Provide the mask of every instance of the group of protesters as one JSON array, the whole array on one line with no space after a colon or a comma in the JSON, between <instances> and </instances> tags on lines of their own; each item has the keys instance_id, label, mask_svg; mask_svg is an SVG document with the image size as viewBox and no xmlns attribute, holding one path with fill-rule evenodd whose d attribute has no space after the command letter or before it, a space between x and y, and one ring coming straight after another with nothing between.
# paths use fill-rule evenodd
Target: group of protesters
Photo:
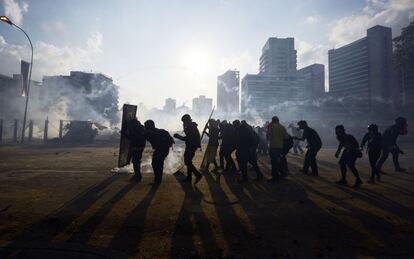
<instances>
[{"instance_id":1,"label":"group of protesters","mask_svg":"<svg viewBox=\"0 0 414 259\"><path fill-rule=\"evenodd\" d=\"M184 136L175 133L173 137L185 142L184 163L187 169L187 177L183 180L191 184L194 175L196 184L201 180L203 175L192 162L197 150L201 148L201 138L205 133L209 138L201 166L201 171L208 172L209 166L213 163L215 171L234 173L240 175L239 181L243 183L249 180L248 174L249 164L256 174L256 181L265 178L258 164L258 154L268 154L271 162L271 177L268 182L277 182L289 174L289 170L286 156L293 147L293 154L304 153L300 144L301 140L307 143L302 172L314 176L318 176L317 154L322 147L322 141L316 130L308 126L307 122L303 120L297 122L297 126L289 124L290 133L280 122L277 116L272 117L271 122L267 122L261 127L253 127L244 120L235 120L231 122L210 119L200 136L197 123L193 121L190 115L186 114L182 117ZM360 145L353 135L347 133L343 125L338 125L334 128L339 145L335 157L339 158L341 178L337 183L343 185L347 185L346 174L349 168L356 178L354 187L359 187L362 183L359 173L355 165L358 158L362 157L362 149L367 143L367 151L371 168L371 177L368 182L373 183L381 178L380 174L382 166L391 152L396 171L403 171L398 162L398 156L403 153L396 143L398 136L407 134L407 122L405 118L401 117L396 119L395 124L386 129L383 134L379 133L378 126L374 124L369 125L368 130ZM164 161L169 153L169 149L176 142L166 130L156 128L155 123L151 120L146 121L143 126L136 118L128 123L126 134L130 140L131 146L130 158L134 166L135 179L140 181L142 177L140 168L142 155L146 141L150 142L154 150L152 162L155 177L153 184L160 184L162 179ZM219 164L216 160L218 151ZM232 159L234 152L236 160Z\"/></svg>"}]
</instances>

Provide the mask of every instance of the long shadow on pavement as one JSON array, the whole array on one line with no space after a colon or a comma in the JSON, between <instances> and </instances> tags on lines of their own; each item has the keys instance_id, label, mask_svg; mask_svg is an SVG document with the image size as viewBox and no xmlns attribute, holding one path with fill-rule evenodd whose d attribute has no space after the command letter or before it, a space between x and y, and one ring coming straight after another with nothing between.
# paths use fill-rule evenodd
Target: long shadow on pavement
<instances>
[{"instance_id":1,"label":"long shadow on pavement","mask_svg":"<svg viewBox=\"0 0 414 259\"><path fill-rule=\"evenodd\" d=\"M193 187L191 183L182 183L183 176L181 172L176 172L174 176L181 186L185 194L182 206L173 232L172 239L171 257L176 258L195 258L199 257L218 258L221 256L222 251L218 246L210 223L203 211L201 203L203 199L203 194L199 191L197 187ZM201 244L204 254L199 254L193 239L193 235L196 233L200 234ZM195 223L194 225L192 222L192 218Z\"/></svg>"}]
</instances>

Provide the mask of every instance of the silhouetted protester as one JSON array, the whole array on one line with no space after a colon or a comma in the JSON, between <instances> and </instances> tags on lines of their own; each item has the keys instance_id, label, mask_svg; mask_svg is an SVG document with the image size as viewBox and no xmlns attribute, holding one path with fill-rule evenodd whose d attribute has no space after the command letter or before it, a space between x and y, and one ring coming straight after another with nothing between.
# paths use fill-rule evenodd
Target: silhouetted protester
<instances>
[{"instance_id":1,"label":"silhouetted protester","mask_svg":"<svg viewBox=\"0 0 414 259\"><path fill-rule=\"evenodd\" d=\"M376 165L381 155L382 142L382 138L381 133L378 132L378 127L376 124L372 124L368 126L368 131L364 136L361 143L361 148L362 150L367 142L367 151L371 168L371 176L369 181L367 182L371 183L375 183L375 175L377 178L377 180L380 180L380 174L378 170L377 169Z\"/></svg>"},{"instance_id":2,"label":"silhouetted protester","mask_svg":"<svg viewBox=\"0 0 414 259\"><path fill-rule=\"evenodd\" d=\"M304 131L303 132L302 137L292 137L295 139L302 141L306 140L307 142L307 151L305 155L305 158L302 172L305 174L308 174L309 168L310 166L312 171L312 175L317 176L318 176L318 167L316 158L317 154L318 153L322 146L322 142L320 137L318 134L314 129L309 127L306 121L302 120L298 122L299 129Z\"/></svg>"},{"instance_id":3,"label":"silhouetted protester","mask_svg":"<svg viewBox=\"0 0 414 259\"><path fill-rule=\"evenodd\" d=\"M198 183L202 179L202 175L196 168L193 164L193 159L195 155L196 150L201 147L200 133L197 127L197 123L193 122L189 114L184 114L181 119L183 123L183 127L185 135L186 136L182 136L178 134L174 134L174 137L181 140L185 142L184 162L187 167L187 178L183 181L188 182L192 182L192 175L194 174L196 178L194 184Z\"/></svg>"},{"instance_id":4,"label":"silhouetted protester","mask_svg":"<svg viewBox=\"0 0 414 259\"><path fill-rule=\"evenodd\" d=\"M219 130L218 125L216 120L212 119L210 119L210 120L207 127L208 131L206 134L209 138L208 147L206 150L206 165L205 170L208 171L209 166L212 162L214 165L216 170L218 169L218 165L216 161L217 151L219 144Z\"/></svg>"},{"instance_id":5,"label":"silhouetted protester","mask_svg":"<svg viewBox=\"0 0 414 259\"><path fill-rule=\"evenodd\" d=\"M234 161L232 157L232 154L236 147L236 141L235 130L232 124L228 123L225 121L223 121L220 126L220 137L222 140L220 148L220 156L224 158L224 159L219 162L224 169L224 171L236 171L237 169ZM226 164L224 167L224 162L223 160L225 160Z\"/></svg>"},{"instance_id":6,"label":"silhouetted protester","mask_svg":"<svg viewBox=\"0 0 414 259\"><path fill-rule=\"evenodd\" d=\"M284 126L279 123L279 118L276 116L272 117L272 122L268 125L267 130L267 137L269 144L269 153L271 161L272 169L272 178L268 180L272 182L277 182L282 173L283 174L282 170L283 170L281 163L281 159L284 145L284 141L288 138L288 134Z\"/></svg>"},{"instance_id":7,"label":"silhouetted protester","mask_svg":"<svg viewBox=\"0 0 414 259\"><path fill-rule=\"evenodd\" d=\"M347 167L351 170L354 175L356 179L355 184L354 182L354 187L358 187L362 184L362 180L360 178L358 171L355 166L356 160L363 155L362 154L359 149L359 145L357 141L353 135L347 134L343 125L337 125L335 129L336 134L339 145L335 155L338 159L342 149L344 148L344 151L343 151L339 161L341 173L341 179L336 183L342 185L347 185L346 175Z\"/></svg>"},{"instance_id":8,"label":"silhouetted protester","mask_svg":"<svg viewBox=\"0 0 414 259\"><path fill-rule=\"evenodd\" d=\"M302 155L304 152L300 144L298 139L294 139L297 138L299 138L300 139L302 134L301 133L300 129L296 127L291 123L288 127L289 128L291 132L291 136L294 138L293 145L293 150L295 155L297 155L299 150Z\"/></svg>"},{"instance_id":9,"label":"silhouetted protester","mask_svg":"<svg viewBox=\"0 0 414 259\"><path fill-rule=\"evenodd\" d=\"M152 120L148 120L144 123L146 132L145 136L147 140L151 143L152 147L154 150L152 158L152 166L155 176L153 185L157 185L161 184L164 166L164 161L168 155L170 147L174 144L174 141L170 134L165 130L156 128L154 123Z\"/></svg>"},{"instance_id":10,"label":"silhouetted protester","mask_svg":"<svg viewBox=\"0 0 414 259\"><path fill-rule=\"evenodd\" d=\"M145 129L143 125L135 118L128 122L127 127L127 136L130 141L130 158L133 164L134 174L133 180L139 181L142 179L141 170L141 162L142 156L145 146L146 141L145 138Z\"/></svg>"},{"instance_id":11,"label":"silhouetted protester","mask_svg":"<svg viewBox=\"0 0 414 259\"><path fill-rule=\"evenodd\" d=\"M240 182L242 183L248 181L247 166L249 162L252 164L253 168L256 172L258 180L263 178L261 171L258 167L257 162L256 150L258 142L257 141L252 133L254 132L250 126L246 123L242 123L238 120L233 121L233 125L235 129L236 143L236 156L239 166L241 173L241 178ZM254 162L254 156L253 158L252 153L254 153L256 159Z\"/></svg>"},{"instance_id":12,"label":"silhouetted protester","mask_svg":"<svg viewBox=\"0 0 414 259\"><path fill-rule=\"evenodd\" d=\"M402 117L398 117L395 121L395 124L389 127L383 132L382 137L382 154L380 159L377 165L377 170L381 172L383 164L387 159L390 153L392 154L395 171L404 173L405 169L400 167L399 160L399 154L405 154L399 147L396 143L399 135L406 135L408 132L408 127L406 118Z\"/></svg>"},{"instance_id":13,"label":"silhouetted protester","mask_svg":"<svg viewBox=\"0 0 414 259\"><path fill-rule=\"evenodd\" d=\"M263 179L263 175L258 165L258 160L257 153L258 147L260 143L260 138L252 126L248 124L244 119L242 122L241 120L241 126L246 128L249 130L250 134L251 141L249 149L248 158L248 163L250 163L252 167L252 169L256 172L257 176L257 180Z\"/></svg>"}]
</instances>

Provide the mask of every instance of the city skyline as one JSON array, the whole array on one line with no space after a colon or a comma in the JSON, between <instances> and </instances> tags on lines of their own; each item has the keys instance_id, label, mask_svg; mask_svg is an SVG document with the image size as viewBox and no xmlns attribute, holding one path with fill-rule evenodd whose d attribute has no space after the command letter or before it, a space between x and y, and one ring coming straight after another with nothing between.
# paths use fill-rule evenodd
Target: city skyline
<instances>
[{"instance_id":1,"label":"city skyline","mask_svg":"<svg viewBox=\"0 0 414 259\"><path fill-rule=\"evenodd\" d=\"M201 3L183 2L166 5L163 1L152 3L137 3L130 1L122 1L108 8L108 1L89 1L78 5L61 1L47 1L34 5L29 2L10 0L2 0L0 4L0 12L8 16L27 30L33 39L35 49L34 70L34 79L41 82L41 76L65 74L73 70L102 72L111 76L116 84L120 86L120 102L138 103L142 102L149 107L162 107L165 98L171 97L177 100L177 105L190 105L193 97L203 95L210 97L216 96L216 77L229 69L238 69L241 77L249 73L256 73L258 69L257 62L264 42L270 37L295 37L295 47L298 51L298 68L317 63L324 64L327 70L328 50L346 44L364 36L367 28L376 24L390 26L393 30L394 36L400 33L401 28L409 23L414 9L414 4L410 1L367 1L357 0L344 2L340 1L268 1L258 7L246 1L236 2L230 0L208 1ZM0 28L0 58L7 61L0 66L0 73L10 75L19 71L17 64L20 58L28 59L26 41L15 31L2 24ZM148 88L155 90L156 95L146 95ZM45 9L53 10L46 17L42 14ZM249 15L253 9L256 15Z\"/></svg>"}]
</instances>

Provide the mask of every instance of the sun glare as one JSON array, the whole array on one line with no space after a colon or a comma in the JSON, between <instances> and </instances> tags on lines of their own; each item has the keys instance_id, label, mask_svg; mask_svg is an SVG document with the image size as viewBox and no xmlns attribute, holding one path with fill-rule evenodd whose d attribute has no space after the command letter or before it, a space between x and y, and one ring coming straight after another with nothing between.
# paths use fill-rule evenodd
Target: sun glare
<instances>
[{"instance_id":1,"label":"sun glare","mask_svg":"<svg viewBox=\"0 0 414 259\"><path fill-rule=\"evenodd\" d=\"M207 50L199 48L193 48L191 49L186 50L183 59L183 65L185 68L195 72L199 74L207 74L211 67L211 57L208 52Z\"/></svg>"}]
</instances>

